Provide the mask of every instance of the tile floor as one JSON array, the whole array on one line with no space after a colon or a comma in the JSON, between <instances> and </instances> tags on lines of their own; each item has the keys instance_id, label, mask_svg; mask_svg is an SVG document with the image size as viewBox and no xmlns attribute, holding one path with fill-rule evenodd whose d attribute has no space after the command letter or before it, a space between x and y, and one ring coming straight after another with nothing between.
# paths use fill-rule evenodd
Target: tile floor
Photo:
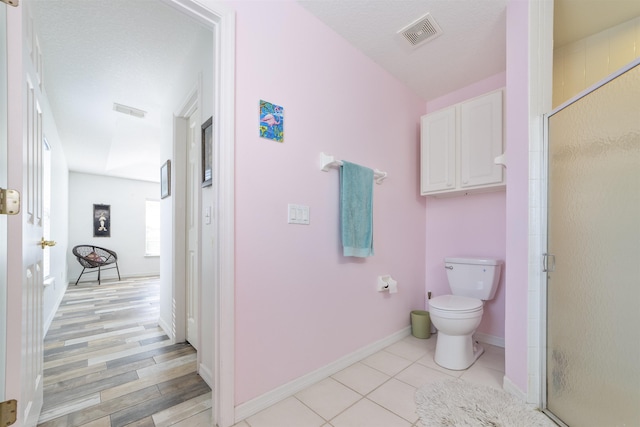
<instances>
[{"instance_id":1,"label":"tile floor","mask_svg":"<svg viewBox=\"0 0 640 427\"><path fill-rule=\"evenodd\" d=\"M455 377L469 381L502 389L504 370L504 349L487 344L482 344L486 351L473 366L463 371L451 371L438 366L433 360L437 335L432 335L430 339L423 340L409 336L388 347L312 386L238 423L235 427L423 427L415 411L414 395L418 388L430 382Z\"/></svg>"}]
</instances>

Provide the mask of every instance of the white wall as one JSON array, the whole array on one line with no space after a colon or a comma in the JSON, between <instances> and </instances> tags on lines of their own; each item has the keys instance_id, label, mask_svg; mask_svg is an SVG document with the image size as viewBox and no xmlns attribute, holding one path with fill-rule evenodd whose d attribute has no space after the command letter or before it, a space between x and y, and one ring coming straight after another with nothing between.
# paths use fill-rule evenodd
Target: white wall
<instances>
[{"instance_id":1,"label":"white wall","mask_svg":"<svg viewBox=\"0 0 640 427\"><path fill-rule=\"evenodd\" d=\"M56 245L50 248L51 260L50 280L46 280L43 296L43 315L46 332L65 293L68 281L67 256L70 250L69 243L69 191L68 186L69 174L63 148L57 130L54 118L45 92L43 106L43 135L47 140L51 148L51 189L52 193L51 202L51 236L43 236L49 240L54 240Z\"/></svg>"},{"instance_id":2,"label":"white wall","mask_svg":"<svg viewBox=\"0 0 640 427\"><path fill-rule=\"evenodd\" d=\"M184 319L175 319L175 307L184 303L179 296L179 288L184 286L184 281L178 276L174 283L174 276L181 274L178 267L186 254L179 252L179 241L184 239L184 230L177 220L185 211L185 190L176 185L176 177L184 177L185 161L185 148L181 146L173 147L173 132L164 134L161 151L161 162L172 159L172 196L161 200L161 227L163 238L161 246L161 258L171 260L160 264L160 325L172 339L183 340L184 331L177 330L184 327ZM175 81L171 92L174 114L178 115L181 107L198 82L202 82L201 98L199 103L201 122L212 116L213 110L213 37L212 33L186 49L192 49L188 59L183 65L182 77ZM214 274L212 245L213 233L212 225L204 226L200 233L201 243L202 277L204 278L200 298L204 307L211 307L213 299L212 279ZM201 314L200 345L198 349L201 369L213 372L213 311L202 309ZM211 186L201 190L202 206L211 206L212 194ZM165 117L167 123L173 123L174 117Z\"/></svg>"},{"instance_id":3,"label":"white wall","mask_svg":"<svg viewBox=\"0 0 640 427\"><path fill-rule=\"evenodd\" d=\"M83 269L71 252L74 246L82 244L91 244L113 250L118 254L118 264L121 277L125 277L160 274L160 257L145 257L145 200L160 200L160 184L149 182L73 172L69 172L69 215L68 280L74 284ZM93 237L93 204L103 204L110 205L111 221L111 237ZM115 269L103 272L103 278L117 278L117 273ZM81 281L97 280L97 272L89 274L85 273Z\"/></svg>"}]
</instances>

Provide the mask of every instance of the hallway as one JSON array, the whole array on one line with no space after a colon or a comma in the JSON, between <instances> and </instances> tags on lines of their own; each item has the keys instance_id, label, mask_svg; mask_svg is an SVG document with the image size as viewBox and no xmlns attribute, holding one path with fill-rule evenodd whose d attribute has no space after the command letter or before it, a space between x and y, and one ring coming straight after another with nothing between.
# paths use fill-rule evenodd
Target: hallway
<instances>
[{"instance_id":1,"label":"hallway","mask_svg":"<svg viewBox=\"0 0 640 427\"><path fill-rule=\"evenodd\" d=\"M158 325L159 296L158 277L144 277L119 281L103 281L101 287L95 282L85 282L68 288L45 339L44 366L44 404L38 425L45 427L101 427L120 426L155 427L172 425L193 427L210 425L211 390L196 372L196 351L187 343L171 344L164 332Z\"/></svg>"}]
</instances>

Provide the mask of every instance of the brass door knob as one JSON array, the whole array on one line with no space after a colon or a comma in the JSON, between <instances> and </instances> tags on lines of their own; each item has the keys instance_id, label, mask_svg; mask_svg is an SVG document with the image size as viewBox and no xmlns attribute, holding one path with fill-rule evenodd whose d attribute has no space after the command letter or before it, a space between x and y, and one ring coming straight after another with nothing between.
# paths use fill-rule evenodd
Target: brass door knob
<instances>
[{"instance_id":1,"label":"brass door knob","mask_svg":"<svg viewBox=\"0 0 640 427\"><path fill-rule=\"evenodd\" d=\"M44 237L42 237L40 244L42 249L45 249L45 247L50 246L55 246L56 244L56 242L54 241L49 241L44 239Z\"/></svg>"}]
</instances>

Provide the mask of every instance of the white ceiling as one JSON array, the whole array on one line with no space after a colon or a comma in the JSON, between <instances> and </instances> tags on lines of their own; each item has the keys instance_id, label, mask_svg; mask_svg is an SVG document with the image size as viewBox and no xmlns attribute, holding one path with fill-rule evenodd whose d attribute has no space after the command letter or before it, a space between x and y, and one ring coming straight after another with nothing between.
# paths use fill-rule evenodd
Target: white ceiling
<instances>
[{"instance_id":1,"label":"white ceiling","mask_svg":"<svg viewBox=\"0 0 640 427\"><path fill-rule=\"evenodd\" d=\"M506 66L506 0L299 0L300 4L400 80L426 101L433 99L503 71ZM413 49L397 32L426 14L430 13L442 30L444 34Z\"/></svg>"},{"instance_id":2,"label":"white ceiling","mask_svg":"<svg viewBox=\"0 0 640 427\"><path fill-rule=\"evenodd\" d=\"M187 55L204 38L213 36L209 30L158 0L33 0L33 14L43 51L45 88L52 107L70 170L153 181L158 181L161 160L158 154L159 135L171 133L170 117L175 106L168 104L169 90L178 77ZM505 70L506 0L297 0L301 5L400 80L423 99L430 100ZM581 38L640 15L640 0L556 0L556 19L564 24L556 27L556 46ZM428 12L443 30L442 36L413 49L395 33ZM149 112L146 119L129 117L112 110L114 101Z\"/></svg>"},{"instance_id":3,"label":"white ceiling","mask_svg":"<svg viewBox=\"0 0 640 427\"><path fill-rule=\"evenodd\" d=\"M172 135L171 115L176 105L169 105L169 96L174 83L179 77L186 57L202 38L213 36L209 30L160 1L96 0L36 0L31 2L33 17L43 51L44 85L51 105L70 170L75 171L153 181L159 181L160 158L158 149L162 135ZM146 118L141 119L113 111L114 102L147 111Z\"/></svg>"}]
</instances>

